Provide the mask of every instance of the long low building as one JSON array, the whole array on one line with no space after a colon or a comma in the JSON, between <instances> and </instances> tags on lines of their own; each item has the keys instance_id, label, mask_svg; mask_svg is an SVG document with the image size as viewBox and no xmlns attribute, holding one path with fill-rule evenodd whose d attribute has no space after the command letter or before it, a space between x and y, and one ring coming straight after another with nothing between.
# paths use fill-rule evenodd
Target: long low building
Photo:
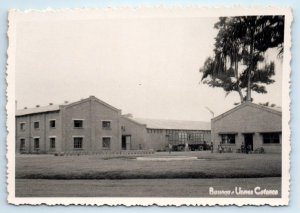
<instances>
[{"instance_id":1,"label":"long low building","mask_svg":"<svg viewBox=\"0 0 300 213\"><path fill-rule=\"evenodd\" d=\"M125 129L124 130L123 135L129 135L131 138L132 144L136 144L140 141L144 142L138 146L134 148L151 149L162 151L168 150L169 143L171 144L173 149L179 151L185 149L186 143L191 151L198 150L206 149L210 144L211 139L210 128L210 122L194 121L171 120L151 119L137 118L123 117L122 120Z\"/></svg>"},{"instance_id":2,"label":"long low building","mask_svg":"<svg viewBox=\"0 0 300 213\"><path fill-rule=\"evenodd\" d=\"M146 150L150 149L157 150L166 150L167 144L172 144L176 150L181 148L184 144L188 144L191 149L200 149L208 142L210 142L210 122L156 120L131 118L122 114L120 110L104 102L93 96L76 102L59 105L50 104L44 107L38 106L34 108L27 108L16 111L16 153L44 153L67 152L88 152L109 151L132 150Z\"/></svg>"},{"instance_id":3,"label":"long low building","mask_svg":"<svg viewBox=\"0 0 300 213\"><path fill-rule=\"evenodd\" d=\"M269 107L256 104L250 102L246 102L216 117L211 120L211 133L215 151L236 152L241 152L244 150L258 152L276 153L281 152L282 141L281 137L282 131L282 115L281 108L275 107Z\"/></svg>"}]
</instances>

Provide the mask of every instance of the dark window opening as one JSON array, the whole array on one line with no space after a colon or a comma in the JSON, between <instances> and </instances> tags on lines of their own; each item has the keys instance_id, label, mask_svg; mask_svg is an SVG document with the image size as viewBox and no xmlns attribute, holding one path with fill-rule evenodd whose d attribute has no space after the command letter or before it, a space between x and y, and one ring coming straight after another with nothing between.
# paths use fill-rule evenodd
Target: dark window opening
<instances>
[{"instance_id":1,"label":"dark window opening","mask_svg":"<svg viewBox=\"0 0 300 213\"><path fill-rule=\"evenodd\" d=\"M25 151L25 139L20 139L20 151Z\"/></svg>"},{"instance_id":2,"label":"dark window opening","mask_svg":"<svg viewBox=\"0 0 300 213\"><path fill-rule=\"evenodd\" d=\"M235 144L235 134L222 134L221 137L221 144Z\"/></svg>"},{"instance_id":3,"label":"dark window opening","mask_svg":"<svg viewBox=\"0 0 300 213\"><path fill-rule=\"evenodd\" d=\"M56 124L55 120L50 120L49 124L50 122L50 128L55 128L56 126Z\"/></svg>"},{"instance_id":4,"label":"dark window opening","mask_svg":"<svg viewBox=\"0 0 300 213\"><path fill-rule=\"evenodd\" d=\"M82 149L83 145L83 138L81 137L75 137L73 138L74 142L73 140L74 144L72 145L74 145L74 149Z\"/></svg>"},{"instance_id":5,"label":"dark window opening","mask_svg":"<svg viewBox=\"0 0 300 213\"><path fill-rule=\"evenodd\" d=\"M102 147L106 149L110 149L111 138L109 137L103 137L102 140Z\"/></svg>"},{"instance_id":6,"label":"dark window opening","mask_svg":"<svg viewBox=\"0 0 300 213\"><path fill-rule=\"evenodd\" d=\"M83 128L83 120L74 120L74 128Z\"/></svg>"},{"instance_id":7,"label":"dark window opening","mask_svg":"<svg viewBox=\"0 0 300 213\"><path fill-rule=\"evenodd\" d=\"M102 128L105 129L111 129L111 121L102 121Z\"/></svg>"},{"instance_id":8,"label":"dark window opening","mask_svg":"<svg viewBox=\"0 0 300 213\"><path fill-rule=\"evenodd\" d=\"M39 122L34 122L34 128L37 129L39 128Z\"/></svg>"},{"instance_id":9,"label":"dark window opening","mask_svg":"<svg viewBox=\"0 0 300 213\"><path fill-rule=\"evenodd\" d=\"M23 131L25 130L25 123L20 123L20 130Z\"/></svg>"},{"instance_id":10,"label":"dark window opening","mask_svg":"<svg viewBox=\"0 0 300 213\"><path fill-rule=\"evenodd\" d=\"M56 138L52 137L54 138L50 138L50 147L52 150L55 149L55 144L56 146L55 141L56 143Z\"/></svg>"},{"instance_id":11,"label":"dark window opening","mask_svg":"<svg viewBox=\"0 0 300 213\"><path fill-rule=\"evenodd\" d=\"M39 142L39 138L34 138L34 150L37 151L39 150L40 146Z\"/></svg>"},{"instance_id":12,"label":"dark window opening","mask_svg":"<svg viewBox=\"0 0 300 213\"><path fill-rule=\"evenodd\" d=\"M263 143L266 144L279 144L280 142L280 137L279 133L265 133L261 134L263 135Z\"/></svg>"}]
</instances>

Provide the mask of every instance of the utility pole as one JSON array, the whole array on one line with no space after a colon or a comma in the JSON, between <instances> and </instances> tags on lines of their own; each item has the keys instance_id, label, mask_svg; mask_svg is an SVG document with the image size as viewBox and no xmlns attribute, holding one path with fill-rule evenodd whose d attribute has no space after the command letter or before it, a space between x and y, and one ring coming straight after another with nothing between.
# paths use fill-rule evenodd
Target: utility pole
<instances>
[{"instance_id":1,"label":"utility pole","mask_svg":"<svg viewBox=\"0 0 300 213\"><path fill-rule=\"evenodd\" d=\"M205 108L211 113L213 118L214 118L214 113L211 109L206 106Z\"/></svg>"}]
</instances>

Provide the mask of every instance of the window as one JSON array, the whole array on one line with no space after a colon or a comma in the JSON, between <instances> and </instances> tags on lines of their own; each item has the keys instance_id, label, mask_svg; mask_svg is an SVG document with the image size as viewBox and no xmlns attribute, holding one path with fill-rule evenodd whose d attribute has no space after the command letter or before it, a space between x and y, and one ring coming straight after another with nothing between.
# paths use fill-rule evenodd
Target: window
<instances>
[{"instance_id":1,"label":"window","mask_svg":"<svg viewBox=\"0 0 300 213\"><path fill-rule=\"evenodd\" d=\"M20 129L21 131L25 131L25 123L20 123Z\"/></svg>"},{"instance_id":2,"label":"window","mask_svg":"<svg viewBox=\"0 0 300 213\"><path fill-rule=\"evenodd\" d=\"M192 141L199 142L203 142L204 140L204 134L202 133L198 133L194 132L196 133L190 133L192 134L191 139Z\"/></svg>"},{"instance_id":3,"label":"window","mask_svg":"<svg viewBox=\"0 0 300 213\"><path fill-rule=\"evenodd\" d=\"M56 126L56 121L54 120L50 120L49 122L50 128L55 128Z\"/></svg>"},{"instance_id":4,"label":"window","mask_svg":"<svg viewBox=\"0 0 300 213\"><path fill-rule=\"evenodd\" d=\"M74 142L74 149L82 149L83 147L83 137L75 137L73 138Z\"/></svg>"},{"instance_id":5,"label":"window","mask_svg":"<svg viewBox=\"0 0 300 213\"><path fill-rule=\"evenodd\" d=\"M266 144L280 144L280 136L279 134L281 133L265 133L261 134L263 135L263 143Z\"/></svg>"},{"instance_id":6,"label":"window","mask_svg":"<svg viewBox=\"0 0 300 213\"><path fill-rule=\"evenodd\" d=\"M20 139L20 151L25 151L25 139Z\"/></svg>"},{"instance_id":7,"label":"window","mask_svg":"<svg viewBox=\"0 0 300 213\"><path fill-rule=\"evenodd\" d=\"M188 134L185 132L180 132L178 133L179 137L179 141L184 142L186 142L188 137Z\"/></svg>"},{"instance_id":8,"label":"window","mask_svg":"<svg viewBox=\"0 0 300 213\"><path fill-rule=\"evenodd\" d=\"M147 129L147 133L154 133L158 134L159 133L163 133L163 130L159 129Z\"/></svg>"},{"instance_id":9,"label":"window","mask_svg":"<svg viewBox=\"0 0 300 213\"><path fill-rule=\"evenodd\" d=\"M83 120L74 120L74 128L83 128Z\"/></svg>"},{"instance_id":10,"label":"window","mask_svg":"<svg viewBox=\"0 0 300 213\"><path fill-rule=\"evenodd\" d=\"M161 129L153 129L153 133L159 134L163 132L162 131Z\"/></svg>"},{"instance_id":11,"label":"window","mask_svg":"<svg viewBox=\"0 0 300 213\"><path fill-rule=\"evenodd\" d=\"M188 141L193 141L194 138L192 133L188 133L187 138Z\"/></svg>"},{"instance_id":12,"label":"window","mask_svg":"<svg viewBox=\"0 0 300 213\"><path fill-rule=\"evenodd\" d=\"M39 138L34 138L34 150L37 151L39 150L40 146L39 142Z\"/></svg>"},{"instance_id":13,"label":"window","mask_svg":"<svg viewBox=\"0 0 300 213\"><path fill-rule=\"evenodd\" d=\"M111 139L110 137L103 137L102 140L102 147L106 149L110 149L110 145Z\"/></svg>"},{"instance_id":14,"label":"window","mask_svg":"<svg viewBox=\"0 0 300 213\"><path fill-rule=\"evenodd\" d=\"M175 130L170 130L168 137L168 140L171 142L175 142L179 141L179 132Z\"/></svg>"},{"instance_id":15,"label":"window","mask_svg":"<svg viewBox=\"0 0 300 213\"><path fill-rule=\"evenodd\" d=\"M221 144L235 144L235 134L221 134Z\"/></svg>"},{"instance_id":16,"label":"window","mask_svg":"<svg viewBox=\"0 0 300 213\"><path fill-rule=\"evenodd\" d=\"M56 143L56 138L55 137L51 137L50 140L50 149L54 150L55 148L55 144L56 146L55 141Z\"/></svg>"},{"instance_id":17,"label":"window","mask_svg":"<svg viewBox=\"0 0 300 213\"><path fill-rule=\"evenodd\" d=\"M34 122L34 129L39 129L39 122Z\"/></svg>"},{"instance_id":18,"label":"window","mask_svg":"<svg viewBox=\"0 0 300 213\"><path fill-rule=\"evenodd\" d=\"M111 121L102 121L102 128L105 129L111 129Z\"/></svg>"}]
</instances>

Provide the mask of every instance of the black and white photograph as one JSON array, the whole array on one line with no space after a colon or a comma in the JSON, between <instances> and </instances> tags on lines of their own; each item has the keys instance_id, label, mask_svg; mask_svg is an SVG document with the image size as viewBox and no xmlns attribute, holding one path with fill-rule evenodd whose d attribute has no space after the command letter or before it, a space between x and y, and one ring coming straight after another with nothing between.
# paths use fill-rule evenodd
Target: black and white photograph
<instances>
[{"instance_id":1,"label":"black and white photograph","mask_svg":"<svg viewBox=\"0 0 300 213\"><path fill-rule=\"evenodd\" d=\"M290 31L292 16L290 9L276 8L201 8L184 8L94 9L27 11L10 10L8 36L9 40L7 82L8 109L8 180L9 202L15 204L47 204L144 205L228 205L287 205L289 200L290 104L289 94L291 47Z\"/></svg>"}]
</instances>

